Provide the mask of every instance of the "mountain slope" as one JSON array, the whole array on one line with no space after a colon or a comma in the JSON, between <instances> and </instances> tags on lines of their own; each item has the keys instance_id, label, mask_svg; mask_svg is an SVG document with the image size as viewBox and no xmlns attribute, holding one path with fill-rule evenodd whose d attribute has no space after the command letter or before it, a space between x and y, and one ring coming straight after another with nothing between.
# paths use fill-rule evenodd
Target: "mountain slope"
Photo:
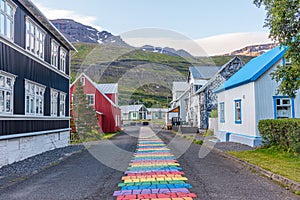
<instances>
[{"instance_id":1,"label":"mountain slope","mask_svg":"<svg viewBox=\"0 0 300 200\"><path fill-rule=\"evenodd\" d=\"M119 46L130 46L122 40L120 36L115 36L110 33L107 31L101 31L101 32L94 28L93 27L82 24L70 19L57 19L55 20L51 20L51 21L56 28L63 33L66 38L71 42L82 42L86 43L103 44L112 43Z\"/></svg>"},{"instance_id":2,"label":"mountain slope","mask_svg":"<svg viewBox=\"0 0 300 200\"><path fill-rule=\"evenodd\" d=\"M214 65L221 66L230 60L232 56L221 57L186 58L145 51L137 49L131 47L117 46L113 44L98 44L74 43L74 45L78 51L78 53L72 56L72 74L73 80L79 73L84 72L96 82L103 83L113 83L118 82L120 92L119 101L120 105L132 103L143 103L149 107L157 104L164 108L167 104L167 100L170 101L171 91L172 85L174 81L186 81L189 66L194 65ZM250 58L245 57L242 58L247 62Z\"/></svg>"}]
</instances>

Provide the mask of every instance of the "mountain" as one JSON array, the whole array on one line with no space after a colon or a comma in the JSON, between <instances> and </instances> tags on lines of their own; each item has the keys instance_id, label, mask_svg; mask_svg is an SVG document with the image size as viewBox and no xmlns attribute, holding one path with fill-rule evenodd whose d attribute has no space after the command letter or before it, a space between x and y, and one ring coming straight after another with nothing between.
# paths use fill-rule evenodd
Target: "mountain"
<instances>
[{"instance_id":1,"label":"mountain","mask_svg":"<svg viewBox=\"0 0 300 200\"><path fill-rule=\"evenodd\" d=\"M159 47L155 47L150 45L146 45L140 48L141 50L146 51L158 53L174 56L187 57L194 57L191 54L186 51L182 49L178 50L173 49L175 48L163 47L165 48Z\"/></svg>"},{"instance_id":2,"label":"mountain","mask_svg":"<svg viewBox=\"0 0 300 200\"><path fill-rule=\"evenodd\" d=\"M71 42L82 42L86 43L103 44L114 44L120 46L129 46L128 44L124 42L120 36L115 36L107 31L99 31L93 27L82 24L71 19L57 19L55 20L50 20L57 29Z\"/></svg>"},{"instance_id":3,"label":"mountain","mask_svg":"<svg viewBox=\"0 0 300 200\"><path fill-rule=\"evenodd\" d=\"M96 44L111 44L126 47L131 47L125 42L124 42L120 36L116 36L107 31L99 31L95 28L82 24L71 19L57 19L55 20L50 20L53 24L59 31L63 33L66 38L72 43L76 42ZM191 54L184 50L180 49L181 50L176 50L172 48L167 47L161 48L163 47L156 47L149 45L147 45L140 48L141 50L146 51L159 53L174 56L187 57L194 58Z\"/></svg>"},{"instance_id":4,"label":"mountain","mask_svg":"<svg viewBox=\"0 0 300 200\"><path fill-rule=\"evenodd\" d=\"M225 54L225 56L229 55L246 56L251 56L255 57L260 55L266 52L267 51L272 49L278 45L279 44L272 43L270 44L264 44L254 45L248 46L238 50L232 52L228 54Z\"/></svg>"}]
</instances>

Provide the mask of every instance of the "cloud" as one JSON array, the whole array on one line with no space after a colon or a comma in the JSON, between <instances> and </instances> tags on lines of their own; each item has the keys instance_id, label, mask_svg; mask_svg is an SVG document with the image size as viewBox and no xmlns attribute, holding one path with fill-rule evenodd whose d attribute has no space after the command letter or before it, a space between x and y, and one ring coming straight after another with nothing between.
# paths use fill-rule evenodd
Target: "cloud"
<instances>
[{"instance_id":1,"label":"cloud","mask_svg":"<svg viewBox=\"0 0 300 200\"><path fill-rule=\"evenodd\" d=\"M158 47L171 47L175 49L183 49L195 56L204 56L223 55L250 45L262 44L273 43L268 37L268 33L264 32L249 32L239 33L223 34L194 40L186 37L178 33L173 32L166 30L156 30L146 29L142 31L135 31L131 32L121 35L125 42L133 46L140 47L144 45L152 45Z\"/></svg>"},{"instance_id":2,"label":"cloud","mask_svg":"<svg viewBox=\"0 0 300 200\"><path fill-rule=\"evenodd\" d=\"M263 44L272 43L272 40L268 38L268 33L264 32L246 32L242 33L235 33L218 35L200 39L195 40L196 43L200 46L206 51L208 55L220 55L232 52L233 51L237 50L250 45Z\"/></svg>"},{"instance_id":3,"label":"cloud","mask_svg":"<svg viewBox=\"0 0 300 200\"><path fill-rule=\"evenodd\" d=\"M100 31L103 30L101 27L95 24L97 18L93 16L86 16L80 15L75 12L71 10L61 9L54 9L47 7L46 7L39 3L37 3L34 1L33 1L36 6L43 12L48 19L60 19L58 18L72 19L85 25L88 25L93 27Z\"/></svg>"}]
</instances>

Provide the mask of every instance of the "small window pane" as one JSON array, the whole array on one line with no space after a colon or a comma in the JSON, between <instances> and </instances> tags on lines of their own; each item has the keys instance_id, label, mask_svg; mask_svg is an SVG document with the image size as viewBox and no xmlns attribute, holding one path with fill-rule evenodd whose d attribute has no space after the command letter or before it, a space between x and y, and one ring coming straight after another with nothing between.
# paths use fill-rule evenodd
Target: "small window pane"
<instances>
[{"instance_id":1,"label":"small window pane","mask_svg":"<svg viewBox=\"0 0 300 200\"><path fill-rule=\"evenodd\" d=\"M0 8L3 12L5 9L5 1L3 0L1 0L0 7Z\"/></svg>"},{"instance_id":2,"label":"small window pane","mask_svg":"<svg viewBox=\"0 0 300 200\"><path fill-rule=\"evenodd\" d=\"M279 99L277 99L276 102L277 105L281 105L281 100Z\"/></svg>"},{"instance_id":3,"label":"small window pane","mask_svg":"<svg viewBox=\"0 0 300 200\"><path fill-rule=\"evenodd\" d=\"M289 105L290 104L290 100L286 99L283 100L283 105Z\"/></svg>"},{"instance_id":4,"label":"small window pane","mask_svg":"<svg viewBox=\"0 0 300 200\"><path fill-rule=\"evenodd\" d=\"M5 87L5 77L0 75L0 87Z\"/></svg>"},{"instance_id":5,"label":"small window pane","mask_svg":"<svg viewBox=\"0 0 300 200\"><path fill-rule=\"evenodd\" d=\"M12 93L8 92L6 94L6 112L10 112L11 110L11 94Z\"/></svg>"},{"instance_id":6,"label":"small window pane","mask_svg":"<svg viewBox=\"0 0 300 200\"><path fill-rule=\"evenodd\" d=\"M4 93L5 95L4 91L0 91L0 112L4 112Z\"/></svg>"},{"instance_id":7,"label":"small window pane","mask_svg":"<svg viewBox=\"0 0 300 200\"><path fill-rule=\"evenodd\" d=\"M1 35L5 35L5 16L2 14L0 14L0 24L1 22L0 27L0 31Z\"/></svg>"}]
</instances>

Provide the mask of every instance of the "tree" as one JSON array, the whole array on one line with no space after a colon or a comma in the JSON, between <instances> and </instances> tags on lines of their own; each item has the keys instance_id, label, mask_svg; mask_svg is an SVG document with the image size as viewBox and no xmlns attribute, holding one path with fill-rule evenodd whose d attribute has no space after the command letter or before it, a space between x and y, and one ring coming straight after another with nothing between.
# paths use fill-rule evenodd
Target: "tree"
<instances>
[{"instance_id":1,"label":"tree","mask_svg":"<svg viewBox=\"0 0 300 200\"><path fill-rule=\"evenodd\" d=\"M297 95L297 91L300 87L300 36L299 32L300 28L300 0L254 0L254 4L258 7L264 6L267 13L264 26L270 28L270 38L284 46L290 47L289 48L286 54L286 57L291 60L292 65L283 66L279 66L275 72L271 74L272 78L280 84L278 88L278 92L289 96L293 98Z\"/></svg>"},{"instance_id":2,"label":"tree","mask_svg":"<svg viewBox=\"0 0 300 200\"><path fill-rule=\"evenodd\" d=\"M75 86L75 90L73 96L73 101L72 110L71 114L76 126L76 131L81 141L86 141L100 139L101 139L101 135L99 133L99 129L100 127L98 125L96 113L93 107L89 106L87 101L86 96L84 93L82 83L78 81Z\"/></svg>"}]
</instances>

